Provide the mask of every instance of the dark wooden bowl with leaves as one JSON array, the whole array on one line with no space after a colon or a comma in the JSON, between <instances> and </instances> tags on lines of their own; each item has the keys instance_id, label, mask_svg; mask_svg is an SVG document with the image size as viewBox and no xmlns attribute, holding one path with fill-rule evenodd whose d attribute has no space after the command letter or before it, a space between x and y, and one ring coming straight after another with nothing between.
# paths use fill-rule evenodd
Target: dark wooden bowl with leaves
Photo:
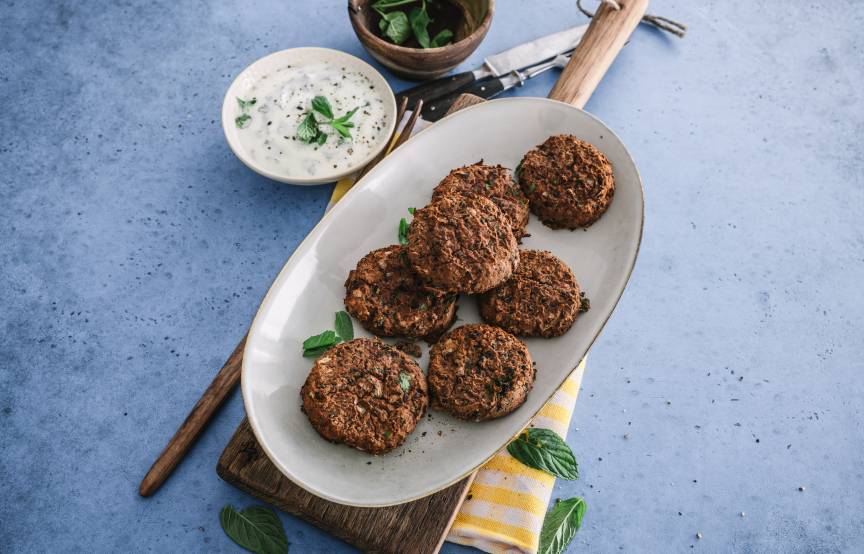
<instances>
[{"instance_id":1,"label":"dark wooden bowl with leaves","mask_svg":"<svg viewBox=\"0 0 864 554\"><path fill-rule=\"evenodd\" d=\"M464 60L475 50L486 35L491 24L494 11L494 0L349 0L348 5L349 18L356 35L368 52L377 60L400 76L412 79L430 79L445 74Z\"/></svg>"}]
</instances>

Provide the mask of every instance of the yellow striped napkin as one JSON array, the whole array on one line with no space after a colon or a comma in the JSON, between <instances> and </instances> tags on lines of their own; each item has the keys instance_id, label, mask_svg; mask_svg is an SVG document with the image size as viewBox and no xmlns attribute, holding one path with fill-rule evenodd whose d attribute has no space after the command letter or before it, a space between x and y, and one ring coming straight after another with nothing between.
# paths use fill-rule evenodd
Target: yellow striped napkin
<instances>
[{"instance_id":1,"label":"yellow striped napkin","mask_svg":"<svg viewBox=\"0 0 864 554\"><path fill-rule=\"evenodd\" d=\"M527 467L515 459L504 449L498 453L479 470L466 498L447 536L447 541L472 546L489 553L535 553L539 546L539 536L556 479L544 472ZM566 438L572 414L580 387L585 365L584 359L531 422L531 426L549 429Z\"/></svg>"},{"instance_id":2,"label":"yellow striped napkin","mask_svg":"<svg viewBox=\"0 0 864 554\"><path fill-rule=\"evenodd\" d=\"M555 482L555 478L543 472L527 467L516 460L504 449L488 461L479 471L446 539L451 542L471 546L490 553L535 553L539 546L539 536ZM531 426L550 429L566 439L570 421L580 387L585 365L584 359L532 421ZM339 180L333 191L327 211L354 185L354 175ZM429 124L418 118L414 133Z\"/></svg>"}]
</instances>

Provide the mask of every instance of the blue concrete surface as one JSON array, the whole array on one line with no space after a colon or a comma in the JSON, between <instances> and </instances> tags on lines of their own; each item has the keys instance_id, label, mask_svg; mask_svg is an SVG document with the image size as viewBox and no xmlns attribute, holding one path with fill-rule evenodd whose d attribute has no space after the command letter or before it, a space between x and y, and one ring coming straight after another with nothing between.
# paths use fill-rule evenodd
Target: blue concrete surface
<instances>
[{"instance_id":1,"label":"blue concrete surface","mask_svg":"<svg viewBox=\"0 0 864 554\"><path fill-rule=\"evenodd\" d=\"M573 552L861 552L864 548L862 324L864 319L864 177L864 51L864 4L850 0L798 2L699 2L656 0L651 10L688 22L691 34L683 42L640 27L588 106L628 143L646 181L645 240L630 287L591 356L569 439L581 463L581 480L557 484L555 496L584 495L590 507ZM273 183L248 171L227 149L218 121L223 92L241 68L272 50L320 44L366 57L346 22L344 2L17 2L0 5L0 207L0 485L0 550L12 552L238 552L221 531L216 513L223 504L248 505L252 499L217 479L214 463L243 413L236 394L162 491L147 501L137 496L138 481L243 333L277 270L322 214L331 186L304 188ZM571 1L502 0L489 36L465 67L502 48L583 21ZM299 520L282 515L294 552L344 552L352 549ZM547 74L516 93L544 96L556 77ZM449 544L446 553L467 551Z\"/></svg>"}]
</instances>

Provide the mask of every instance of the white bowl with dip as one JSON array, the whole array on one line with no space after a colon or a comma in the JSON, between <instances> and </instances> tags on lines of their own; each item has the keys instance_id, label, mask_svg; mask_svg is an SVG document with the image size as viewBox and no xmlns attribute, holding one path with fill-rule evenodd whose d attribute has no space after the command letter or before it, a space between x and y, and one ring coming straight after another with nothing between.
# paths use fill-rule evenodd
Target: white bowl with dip
<instances>
[{"instance_id":1,"label":"white bowl with dip","mask_svg":"<svg viewBox=\"0 0 864 554\"><path fill-rule=\"evenodd\" d=\"M370 65L356 57L336 50L313 47L304 47L280 51L259 59L241 72L228 89L222 107L222 125L229 147L246 166L264 176L281 182L306 185L333 182L360 169L384 148L394 128L396 113L395 97L384 77ZM346 129L352 138L342 137L336 128L326 123L327 117L312 110L312 99L323 95L329 102L334 119L347 115L353 109L358 109L349 120L354 126ZM305 142L298 138L298 128L310 112L324 136L321 141Z\"/></svg>"}]
</instances>

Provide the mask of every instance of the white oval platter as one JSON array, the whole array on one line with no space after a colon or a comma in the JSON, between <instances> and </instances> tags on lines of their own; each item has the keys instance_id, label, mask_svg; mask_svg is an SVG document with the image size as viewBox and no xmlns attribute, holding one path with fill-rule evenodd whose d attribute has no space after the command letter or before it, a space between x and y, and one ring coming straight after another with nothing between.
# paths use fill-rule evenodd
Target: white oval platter
<instances>
[{"instance_id":1,"label":"white oval platter","mask_svg":"<svg viewBox=\"0 0 864 554\"><path fill-rule=\"evenodd\" d=\"M497 452L531 420L582 359L612 313L626 285L637 257L643 225L643 192L637 168L621 141L598 118L566 104L541 98L512 98L491 101L462 110L421 131L379 164L324 217L288 260L261 304L250 331L243 358L242 391L248 417L258 441L274 464L292 481L318 496L344 505L381 506L407 502L435 492L463 478ZM332 326L334 313L343 308L344 280L357 261L370 251L396 242L399 218L410 218L407 209L428 204L432 189L451 169L480 160L515 168L524 153L553 134L570 133L595 145L612 161L616 186L615 198L606 214L586 231L549 230L532 215L522 247L549 250L569 264L592 304L565 335L554 339L529 339L525 341L537 365L536 383L525 404L511 415L489 422L463 422L436 411L424 418L403 446L386 455L374 456L320 438L301 411L299 392L314 361L301 356L301 341ZM456 325L480 321L473 297L461 297ZM355 320L356 336L370 336ZM426 350L419 364L426 370Z\"/></svg>"}]
</instances>

